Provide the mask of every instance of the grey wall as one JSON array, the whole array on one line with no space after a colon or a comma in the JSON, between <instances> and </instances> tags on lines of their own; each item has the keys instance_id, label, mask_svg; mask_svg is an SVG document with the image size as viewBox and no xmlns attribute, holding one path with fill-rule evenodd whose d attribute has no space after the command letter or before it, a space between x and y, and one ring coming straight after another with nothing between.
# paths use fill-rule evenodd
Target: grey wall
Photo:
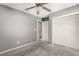
<instances>
[{"instance_id":1,"label":"grey wall","mask_svg":"<svg viewBox=\"0 0 79 59\"><path fill-rule=\"evenodd\" d=\"M37 25L36 20L41 19L36 17L23 12L18 11L14 9L1 5L0 6L0 52L5 51L5 50L17 47L23 45L33 42L37 40L37 35L36 31L33 30L37 27L36 23Z\"/></svg>"}]
</instances>

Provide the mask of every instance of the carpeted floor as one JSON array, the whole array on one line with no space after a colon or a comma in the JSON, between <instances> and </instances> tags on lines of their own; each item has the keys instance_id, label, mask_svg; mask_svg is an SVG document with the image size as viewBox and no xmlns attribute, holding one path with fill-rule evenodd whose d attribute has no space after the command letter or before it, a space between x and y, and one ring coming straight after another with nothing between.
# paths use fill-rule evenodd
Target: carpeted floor
<instances>
[{"instance_id":1,"label":"carpeted floor","mask_svg":"<svg viewBox=\"0 0 79 59\"><path fill-rule=\"evenodd\" d=\"M79 56L79 50L78 50L68 47L56 44L53 45L55 46L51 46L47 43L42 42L44 43L39 43L26 50L27 47L25 47L21 49L20 50L20 51L17 50L13 52L4 54L3 53L3 57L4 55L9 56Z\"/></svg>"},{"instance_id":2,"label":"carpeted floor","mask_svg":"<svg viewBox=\"0 0 79 59\"><path fill-rule=\"evenodd\" d=\"M53 47L49 46L47 45L49 44L44 44L41 46L40 44L39 48L38 46L36 50L31 52L32 53L26 54L24 55L35 56L79 56L79 50L74 49L69 47L64 46L55 44Z\"/></svg>"},{"instance_id":3,"label":"carpeted floor","mask_svg":"<svg viewBox=\"0 0 79 59\"><path fill-rule=\"evenodd\" d=\"M52 49L52 51L47 50L41 47L38 47L40 48L36 48L38 49L34 51L29 54L27 54L25 55L32 56L79 56L79 51L72 50L60 49L55 49L57 48Z\"/></svg>"}]
</instances>

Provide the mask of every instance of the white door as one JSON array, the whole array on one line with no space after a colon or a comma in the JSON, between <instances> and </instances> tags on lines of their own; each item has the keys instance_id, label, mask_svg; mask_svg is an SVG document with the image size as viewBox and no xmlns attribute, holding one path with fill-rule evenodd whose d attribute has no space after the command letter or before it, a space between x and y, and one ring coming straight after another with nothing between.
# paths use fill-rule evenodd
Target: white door
<instances>
[{"instance_id":1,"label":"white door","mask_svg":"<svg viewBox=\"0 0 79 59\"><path fill-rule=\"evenodd\" d=\"M42 40L44 41L48 41L48 21L43 21L42 24Z\"/></svg>"}]
</instances>

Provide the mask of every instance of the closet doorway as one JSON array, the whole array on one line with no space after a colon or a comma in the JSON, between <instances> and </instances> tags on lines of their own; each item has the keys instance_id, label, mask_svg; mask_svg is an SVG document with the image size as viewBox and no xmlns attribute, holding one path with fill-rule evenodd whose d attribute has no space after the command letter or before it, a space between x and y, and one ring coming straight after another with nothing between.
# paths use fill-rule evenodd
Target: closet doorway
<instances>
[{"instance_id":1,"label":"closet doorway","mask_svg":"<svg viewBox=\"0 0 79 59\"><path fill-rule=\"evenodd\" d=\"M42 21L42 41L47 42L49 42L49 30L48 32L49 28L49 18L47 17L45 18L43 18Z\"/></svg>"}]
</instances>

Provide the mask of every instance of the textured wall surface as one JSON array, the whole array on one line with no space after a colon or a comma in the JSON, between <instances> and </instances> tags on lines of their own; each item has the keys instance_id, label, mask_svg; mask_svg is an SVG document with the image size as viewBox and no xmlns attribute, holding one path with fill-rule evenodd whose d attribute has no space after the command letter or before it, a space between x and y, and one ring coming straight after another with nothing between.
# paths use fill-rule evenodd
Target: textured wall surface
<instances>
[{"instance_id":1,"label":"textured wall surface","mask_svg":"<svg viewBox=\"0 0 79 59\"><path fill-rule=\"evenodd\" d=\"M33 42L37 40L37 32L33 30L37 28L37 24L36 26L37 22L36 24L37 21L35 21L41 19L36 17L23 12L18 11L14 9L10 8L6 6L0 5L0 52L5 51L5 50L17 47L21 45L27 44Z\"/></svg>"}]
</instances>

